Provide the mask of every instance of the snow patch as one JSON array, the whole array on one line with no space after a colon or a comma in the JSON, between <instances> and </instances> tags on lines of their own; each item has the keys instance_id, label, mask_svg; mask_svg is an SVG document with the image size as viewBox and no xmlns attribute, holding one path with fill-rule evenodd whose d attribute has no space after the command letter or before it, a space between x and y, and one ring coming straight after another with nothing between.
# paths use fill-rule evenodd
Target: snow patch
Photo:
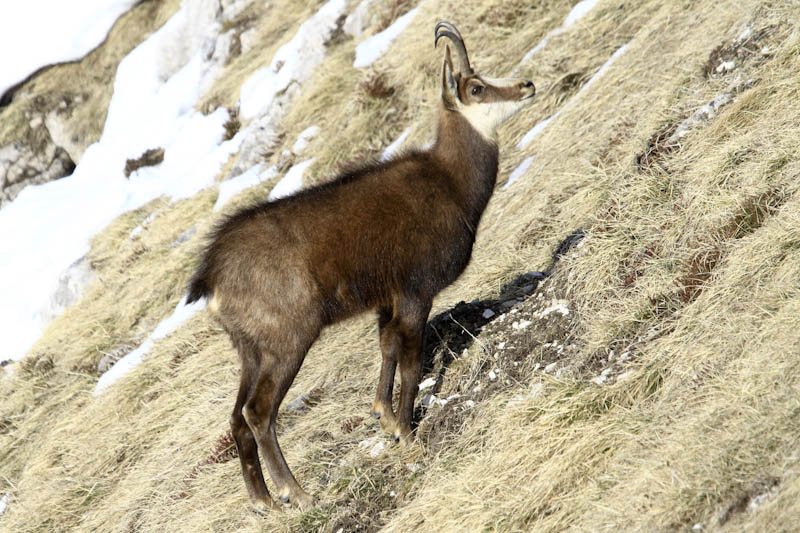
<instances>
[{"instance_id":1,"label":"snow patch","mask_svg":"<svg viewBox=\"0 0 800 533\"><path fill-rule=\"evenodd\" d=\"M625 53L630 43L630 41L616 50L612 55L600 68L590 80L560 109L550 117L538 123L530 130L525 134L518 144L516 148L521 149L527 146L551 121L555 119L566 109L579 99L581 95L599 79L603 76L608 69L619 57Z\"/></svg>"},{"instance_id":2,"label":"snow patch","mask_svg":"<svg viewBox=\"0 0 800 533\"><path fill-rule=\"evenodd\" d=\"M0 71L0 95L42 67L57 63L80 59L103 42L116 20L140 0L82 0L78 2L54 2L50 0L27 0L5 5L5 14L0 19L0 50L4 50L3 67Z\"/></svg>"},{"instance_id":3,"label":"snow patch","mask_svg":"<svg viewBox=\"0 0 800 533\"><path fill-rule=\"evenodd\" d=\"M206 299L201 299L191 304L186 304L186 296L184 296L177 305L175 311L168 317L160 322L149 336L139 347L125 355L115 363L113 367L101 375L94 389L94 395L98 396L110 386L128 373L141 363L144 357L151 349L155 341L165 338L173 332L181 325L206 306Z\"/></svg>"},{"instance_id":4,"label":"snow patch","mask_svg":"<svg viewBox=\"0 0 800 533\"><path fill-rule=\"evenodd\" d=\"M302 153L309 145L311 140L319 134L320 130L319 126L314 125L307 128L300 133L296 141L292 147L291 151L296 154Z\"/></svg>"},{"instance_id":5,"label":"snow patch","mask_svg":"<svg viewBox=\"0 0 800 533\"><path fill-rule=\"evenodd\" d=\"M534 159L535 156L529 156L520 163L510 174L508 179L502 188L504 190L506 189L527 172Z\"/></svg>"},{"instance_id":6,"label":"snow patch","mask_svg":"<svg viewBox=\"0 0 800 533\"><path fill-rule=\"evenodd\" d=\"M563 316L568 316L570 313L570 309L569 309L565 300L553 300L550 305L541 311L535 314L540 318L544 318L553 313L556 312L560 313Z\"/></svg>"},{"instance_id":7,"label":"snow patch","mask_svg":"<svg viewBox=\"0 0 800 533\"><path fill-rule=\"evenodd\" d=\"M518 150L526 146L540 133L545 129L548 124L560 114L560 110L550 117L544 120L539 122L530 130L524 135L517 145Z\"/></svg>"},{"instance_id":8,"label":"snow patch","mask_svg":"<svg viewBox=\"0 0 800 533\"><path fill-rule=\"evenodd\" d=\"M245 119L251 119L261 115L270 109L274 100L293 84L300 85L309 78L318 64L325 58L325 42L337 26L336 22L346 9L346 0L329 0L310 18L301 24L293 38L278 49L269 65L257 71L248 78L242 86L240 92L240 114Z\"/></svg>"},{"instance_id":9,"label":"snow patch","mask_svg":"<svg viewBox=\"0 0 800 533\"><path fill-rule=\"evenodd\" d=\"M384 54L388 50L392 43L408 26L412 21L418 11L419 7L416 7L397 19L394 23L384 30L360 43L355 50L355 59L353 66L357 68L362 68L370 65Z\"/></svg>"},{"instance_id":10,"label":"snow patch","mask_svg":"<svg viewBox=\"0 0 800 533\"><path fill-rule=\"evenodd\" d=\"M6 510L9 499L9 495L8 494L4 494L2 498L0 498L0 515L2 515L5 511Z\"/></svg>"},{"instance_id":11,"label":"snow patch","mask_svg":"<svg viewBox=\"0 0 800 533\"><path fill-rule=\"evenodd\" d=\"M286 174L275 186L269 194L268 200L273 201L284 197L291 196L303 188L303 176L308 167L314 162L314 158L310 159L292 166Z\"/></svg>"},{"instance_id":12,"label":"snow patch","mask_svg":"<svg viewBox=\"0 0 800 533\"><path fill-rule=\"evenodd\" d=\"M369 11L375 0L362 0L354 10L347 16L343 26L343 31L348 35L354 38L359 38L362 34L364 30L369 24Z\"/></svg>"},{"instance_id":13,"label":"snow patch","mask_svg":"<svg viewBox=\"0 0 800 533\"><path fill-rule=\"evenodd\" d=\"M433 377L429 377L424 380L420 383L418 387L420 391L432 387L436 384L437 380Z\"/></svg>"},{"instance_id":14,"label":"snow patch","mask_svg":"<svg viewBox=\"0 0 800 533\"><path fill-rule=\"evenodd\" d=\"M384 151L381 156L380 160L385 161L389 160L394 155L410 133L411 129L410 127L404 130L399 137L388 146Z\"/></svg>"},{"instance_id":15,"label":"snow patch","mask_svg":"<svg viewBox=\"0 0 800 533\"><path fill-rule=\"evenodd\" d=\"M521 62L524 63L530 60L534 54L540 50L554 37L563 33L592 10L599 0L580 0L571 10L560 27L550 31L537 45L526 53Z\"/></svg>"},{"instance_id":16,"label":"snow patch","mask_svg":"<svg viewBox=\"0 0 800 533\"><path fill-rule=\"evenodd\" d=\"M102 137L98 142L88 147L72 175L43 185L26 187L15 200L0 210L0 291L4 299L0 312L0 336L4 339L0 360L19 359L42 333L43 325L40 309L49 298L60 273L89 251L89 239L119 215L164 194L174 200L188 197L211 185L229 156L238 150L243 138L240 131L233 139L223 142L224 124L230 117L225 109L219 109L206 116L195 110L195 103L218 74L222 60L216 43L220 26L211 2L185 4L158 30L126 56L119 64ZM165 158L161 165L141 169L127 180L123 173L126 159L153 146L165 147Z\"/></svg>"},{"instance_id":17,"label":"snow patch","mask_svg":"<svg viewBox=\"0 0 800 533\"><path fill-rule=\"evenodd\" d=\"M232 198L241 192L276 176L278 172L273 165L261 173L261 165L256 165L244 173L236 177L220 183L218 196L213 208L215 210L219 210Z\"/></svg>"}]
</instances>

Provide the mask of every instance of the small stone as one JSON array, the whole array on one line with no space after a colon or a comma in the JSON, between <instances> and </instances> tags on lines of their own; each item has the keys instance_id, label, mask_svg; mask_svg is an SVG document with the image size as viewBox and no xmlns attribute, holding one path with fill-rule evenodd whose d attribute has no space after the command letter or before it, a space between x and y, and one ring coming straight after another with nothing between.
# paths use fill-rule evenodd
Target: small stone
<instances>
[{"instance_id":1,"label":"small stone","mask_svg":"<svg viewBox=\"0 0 800 533\"><path fill-rule=\"evenodd\" d=\"M310 398L310 394L306 393L300 395L296 398L287 404L286 408L286 412L298 412L304 410L308 407L307 403Z\"/></svg>"},{"instance_id":2,"label":"small stone","mask_svg":"<svg viewBox=\"0 0 800 533\"><path fill-rule=\"evenodd\" d=\"M37 115L32 119L29 123L31 129L35 129L41 126L43 122L43 121L42 117Z\"/></svg>"},{"instance_id":3,"label":"small stone","mask_svg":"<svg viewBox=\"0 0 800 533\"><path fill-rule=\"evenodd\" d=\"M475 406L475 402L472 400L468 400L464 402L465 407L470 409L474 407Z\"/></svg>"},{"instance_id":4,"label":"small stone","mask_svg":"<svg viewBox=\"0 0 800 533\"><path fill-rule=\"evenodd\" d=\"M385 442L381 440L382 441L379 441L373 445L369 452L370 457L377 457L384 450L385 446Z\"/></svg>"},{"instance_id":5,"label":"small stone","mask_svg":"<svg viewBox=\"0 0 800 533\"><path fill-rule=\"evenodd\" d=\"M491 381L495 381L497 379L497 375L495 371L494 370L490 370L489 375L488 373L489 378Z\"/></svg>"},{"instance_id":6,"label":"small stone","mask_svg":"<svg viewBox=\"0 0 800 533\"><path fill-rule=\"evenodd\" d=\"M436 386L436 379L432 377L429 377L422 381L419 385L419 389L420 391L434 386L435 384Z\"/></svg>"},{"instance_id":7,"label":"small stone","mask_svg":"<svg viewBox=\"0 0 800 533\"><path fill-rule=\"evenodd\" d=\"M726 62L722 62L716 69L716 72L719 73L727 72L735 69L735 65L734 61L724 61Z\"/></svg>"},{"instance_id":8,"label":"small stone","mask_svg":"<svg viewBox=\"0 0 800 533\"><path fill-rule=\"evenodd\" d=\"M507 342L503 341L499 343L498 342L497 348L501 350L505 349L506 343Z\"/></svg>"},{"instance_id":9,"label":"small stone","mask_svg":"<svg viewBox=\"0 0 800 533\"><path fill-rule=\"evenodd\" d=\"M421 465L420 465L416 463L409 463L411 464L406 464L406 468L412 473L417 473L421 471L422 469Z\"/></svg>"},{"instance_id":10,"label":"small stone","mask_svg":"<svg viewBox=\"0 0 800 533\"><path fill-rule=\"evenodd\" d=\"M487 308L487 309L484 310L482 315L484 319L488 319L494 316L495 316L495 312L492 310Z\"/></svg>"}]
</instances>

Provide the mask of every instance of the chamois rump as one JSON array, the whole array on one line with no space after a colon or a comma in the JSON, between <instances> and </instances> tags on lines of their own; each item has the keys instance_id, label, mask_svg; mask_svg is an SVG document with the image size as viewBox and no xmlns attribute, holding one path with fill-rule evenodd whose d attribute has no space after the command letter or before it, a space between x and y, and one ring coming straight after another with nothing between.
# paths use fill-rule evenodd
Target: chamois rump
<instances>
[{"instance_id":1,"label":"chamois rump","mask_svg":"<svg viewBox=\"0 0 800 533\"><path fill-rule=\"evenodd\" d=\"M377 310L382 363L373 412L384 430L403 443L410 439L413 408L421 372L423 332L434 296L458 277L469 262L478 224L495 185L498 168L497 128L536 94L533 82L520 79L491 79L473 72L461 34L453 25L442 21L435 26L435 46L443 36L453 43L454 56L446 45L441 77L441 100L436 141L429 149L410 151L383 162L371 162L325 183L273 202L264 202L230 216L217 226L188 288L188 303L207 297L209 309L230 337L242 360L241 383L230 422L250 500L257 512L279 507L267 491L259 459L259 449L282 502L307 507L314 499L300 487L284 459L276 437L275 420L280 405L313 342L325 326L367 310ZM391 405L396 366L402 382L397 412Z\"/></svg>"}]
</instances>

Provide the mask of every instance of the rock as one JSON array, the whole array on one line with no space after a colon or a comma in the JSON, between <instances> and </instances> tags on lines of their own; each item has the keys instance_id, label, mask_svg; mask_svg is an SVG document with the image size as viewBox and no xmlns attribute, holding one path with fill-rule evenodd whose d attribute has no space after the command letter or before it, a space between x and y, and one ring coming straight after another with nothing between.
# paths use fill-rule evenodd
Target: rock
<instances>
[{"instance_id":1,"label":"rock","mask_svg":"<svg viewBox=\"0 0 800 533\"><path fill-rule=\"evenodd\" d=\"M50 142L46 142L37 151L20 142L15 142L0 148L0 207L7 201L12 201L26 185L45 183L71 174L76 166L66 151Z\"/></svg>"},{"instance_id":2,"label":"rock","mask_svg":"<svg viewBox=\"0 0 800 533\"><path fill-rule=\"evenodd\" d=\"M222 9L222 20L225 22L231 22L245 10L252 2L252 0L220 0L219 3Z\"/></svg>"},{"instance_id":3,"label":"rock","mask_svg":"<svg viewBox=\"0 0 800 533\"><path fill-rule=\"evenodd\" d=\"M197 231L197 225L193 225L179 235L174 242L170 244L170 248L176 247L188 241Z\"/></svg>"},{"instance_id":4,"label":"rock","mask_svg":"<svg viewBox=\"0 0 800 533\"><path fill-rule=\"evenodd\" d=\"M59 315L68 307L78 301L85 291L86 286L94 280L97 276L91 268L86 255L68 267L59 277L55 291L53 292L49 302L40 312L43 325L46 325Z\"/></svg>"},{"instance_id":5,"label":"rock","mask_svg":"<svg viewBox=\"0 0 800 533\"><path fill-rule=\"evenodd\" d=\"M59 109L51 111L45 116L44 123L54 143L66 151L72 161L77 165L80 161L84 152L89 144L84 131L76 131L73 124L68 121L68 116L62 111L68 105L63 100L64 108L59 105Z\"/></svg>"},{"instance_id":6,"label":"rock","mask_svg":"<svg viewBox=\"0 0 800 533\"><path fill-rule=\"evenodd\" d=\"M307 393L305 393L300 395L296 398L287 404L285 411L290 413L293 412L299 412L304 410L308 408L308 400L310 399L310 395Z\"/></svg>"},{"instance_id":7,"label":"rock","mask_svg":"<svg viewBox=\"0 0 800 533\"><path fill-rule=\"evenodd\" d=\"M430 393L425 395L422 399L421 403L423 407L429 408L434 405L437 399L435 395Z\"/></svg>"}]
</instances>

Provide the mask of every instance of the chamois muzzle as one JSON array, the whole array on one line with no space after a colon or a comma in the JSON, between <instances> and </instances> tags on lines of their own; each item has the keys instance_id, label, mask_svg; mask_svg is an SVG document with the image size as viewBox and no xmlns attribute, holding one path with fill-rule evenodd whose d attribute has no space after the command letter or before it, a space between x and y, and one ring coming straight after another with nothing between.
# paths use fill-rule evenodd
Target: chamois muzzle
<instances>
[{"instance_id":1,"label":"chamois muzzle","mask_svg":"<svg viewBox=\"0 0 800 533\"><path fill-rule=\"evenodd\" d=\"M435 41L434 46L436 47L441 37L447 37L453 42L458 60L458 69L462 76L468 76L474 74L470 64L466 48L462 37L457 28L448 22L442 21L435 26Z\"/></svg>"}]
</instances>

